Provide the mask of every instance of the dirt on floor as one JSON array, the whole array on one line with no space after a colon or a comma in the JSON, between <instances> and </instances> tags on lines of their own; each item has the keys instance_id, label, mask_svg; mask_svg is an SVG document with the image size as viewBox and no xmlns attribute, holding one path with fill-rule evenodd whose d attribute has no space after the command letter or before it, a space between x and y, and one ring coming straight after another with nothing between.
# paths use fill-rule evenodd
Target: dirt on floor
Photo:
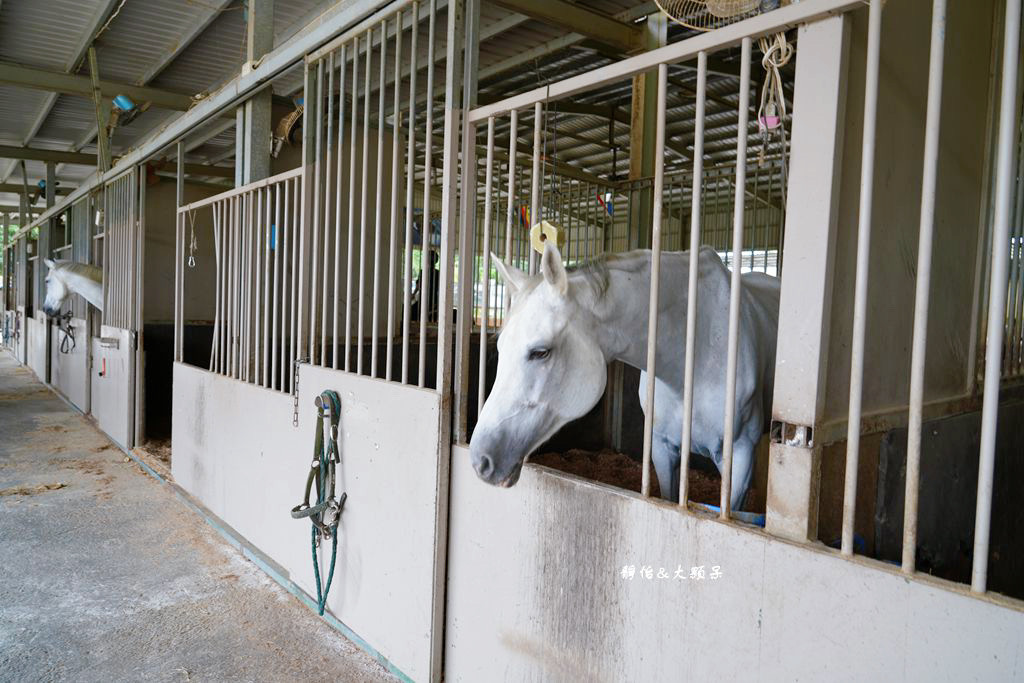
<instances>
[{"instance_id":1,"label":"dirt on floor","mask_svg":"<svg viewBox=\"0 0 1024 683\"><path fill-rule=\"evenodd\" d=\"M640 493L642 473L642 464L628 455L609 449L604 449L596 452L577 449L573 449L563 453L550 452L531 456L530 462L595 481ZM691 467L689 471L689 499L694 502L716 505L720 502L721 477L718 473ZM661 496L657 478L652 472L651 485L651 496Z\"/></svg>"}]
</instances>

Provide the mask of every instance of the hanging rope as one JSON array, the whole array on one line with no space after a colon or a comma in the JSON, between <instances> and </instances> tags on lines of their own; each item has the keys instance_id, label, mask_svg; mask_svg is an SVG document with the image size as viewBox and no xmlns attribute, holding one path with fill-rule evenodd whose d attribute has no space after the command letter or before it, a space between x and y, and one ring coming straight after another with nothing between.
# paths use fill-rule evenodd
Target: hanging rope
<instances>
[{"instance_id":1,"label":"hanging rope","mask_svg":"<svg viewBox=\"0 0 1024 683\"><path fill-rule=\"evenodd\" d=\"M340 462L340 453L337 442L338 426L340 418L340 398L335 391L324 391L316 399L318 425L316 429L313 457L305 488L304 502L291 510L291 516L296 519L309 518L312 523L311 540L313 567L317 591L318 614L323 616L335 569L337 550L337 528L347 495L344 491L339 499L335 500L336 465ZM326 584L322 586L317 549L321 541L330 538L332 547L330 565L327 575ZM315 483L317 492L316 505L310 505L310 495Z\"/></svg>"},{"instance_id":2,"label":"hanging rope","mask_svg":"<svg viewBox=\"0 0 1024 683\"><path fill-rule=\"evenodd\" d=\"M194 253L198 249L198 245L194 230L195 212L190 210L188 213L190 225L190 237L189 250L188 265L190 268L194 268L196 264Z\"/></svg>"},{"instance_id":3,"label":"hanging rope","mask_svg":"<svg viewBox=\"0 0 1024 683\"><path fill-rule=\"evenodd\" d=\"M763 167L772 132L777 131L781 145L783 201L785 201L788 171L787 164L787 142L785 128L787 113L786 101L780 70L788 64L796 50L787 40L784 32L779 32L772 37L759 39L759 47L763 53L762 65L765 70L765 78L761 91L761 95L757 118L762 140L758 164Z\"/></svg>"}]
</instances>

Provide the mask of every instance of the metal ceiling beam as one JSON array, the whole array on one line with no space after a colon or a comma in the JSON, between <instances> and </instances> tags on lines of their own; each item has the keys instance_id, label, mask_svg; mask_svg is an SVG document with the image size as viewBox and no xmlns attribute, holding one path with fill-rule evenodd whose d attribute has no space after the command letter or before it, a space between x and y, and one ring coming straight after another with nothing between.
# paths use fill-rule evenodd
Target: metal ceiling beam
<instances>
[{"instance_id":1,"label":"metal ceiling beam","mask_svg":"<svg viewBox=\"0 0 1024 683\"><path fill-rule=\"evenodd\" d=\"M136 86L144 86L159 75L164 70L199 36L232 0L213 0L195 7L194 19L181 35L136 82ZM98 129L94 124L86 134L70 148L74 151L78 151L91 142L98 135ZM161 121L157 126L162 125Z\"/></svg>"},{"instance_id":2,"label":"metal ceiling beam","mask_svg":"<svg viewBox=\"0 0 1024 683\"><path fill-rule=\"evenodd\" d=\"M513 70L559 51L576 45L585 41L589 37L576 31L580 30L580 26L572 26L573 32L547 42L481 69L477 77L480 82L508 71ZM630 22L659 10L654 2L647 2L634 8L615 15L614 19L623 22Z\"/></svg>"},{"instance_id":3,"label":"metal ceiling beam","mask_svg":"<svg viewBox=\"0 0 1024 683\"><path fill-rule=\"evenodd\" d=\"M90 78L82 76L50 71L0 61L0 83L10 85L66 94L91 97L92 89ZM101 80L100 87L104 97L114 97L122 93L137 102L150 102L155 106L174 110L187 111L193 102L191 96L154 88L130 85Z\"/></svg>"},{"instance_id":4,"label":"metal ceiling beam","mask_svg":"<svg viewBox=\"0 0 1024 683\"><path fill-rule=\"evenodd\" d=\"M579 32L586 37L600 42L622 52L630 52L640 47L642 32L638 28L581 6L561 0L494 0L495 4L538 20L550 25Z\"/></svg>"},{"instance_id":5,"label":"metal ceiling beam","mask_svg":"<svg viewBox=\"0 0 1024 683\"><path fill-rule=\"evenodd\" d=\"M79 41L76 45L72 58L65 63L64 71L69 74L74 74L84 60L87 50L93 42L97 32L110 15L119 0L108 0L100 11L93 13L92 20L82 33ZM28 132L22 139L22 144L26 146L30 144L48 117L59 96L59 92L51 92L47 96L38 114L33 121ZM4 175L5 182L13 168L13 163Z\"/></svg>"},{"instance_id":6,"label":"metal ceiling beam","mask_svg":"<svg viewBox=\"0 0 1024 683\"><path fill-rule=\"evenodd\" d=\"M24 189L23 184L15 183L4 183L0 185L0 193L12 193L20 195L23 194ZM77 188L67 188L58 186L56 189L57 194L69 194ZM31 188L35 190L39 188Z\"/></svg>"}]
</instances>

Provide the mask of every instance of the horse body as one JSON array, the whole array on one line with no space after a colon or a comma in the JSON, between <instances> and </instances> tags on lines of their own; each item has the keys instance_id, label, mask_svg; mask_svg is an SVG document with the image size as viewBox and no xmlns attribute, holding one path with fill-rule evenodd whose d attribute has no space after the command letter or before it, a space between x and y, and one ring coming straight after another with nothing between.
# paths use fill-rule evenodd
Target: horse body
<instances>
[{"instance_id":1,"label":"horse body","mask_svg":"<svg viewBox=\"0 0 1024 683\"><path fill-rule=\"evenodd\" d=\"M619 360L642 370L646 367L651 253L641 250L604 258L567 272L555 246L546 246L539 275L531 277L494 259L512 293L512 306L499 340L499 360L495 385L481 413L470 445L474 466L483 480L508 487L516 482L525 457L568 422L587 413L600 399L605 387L607 362ZM754 449L765 425L771 403L779 298L778 279L752 273L742 277L734 436L732 505L741 504L753 472ZM689 252L662 253L652 456L663 496L675 500L678 494ZM730 274L714 250L704 247L698 255L698 292L694 383L692 450L713 460L721 469L726 376ZM640 392L643 403L647 378L642 372Z\"/></svg>"},{"instance_id":2,"label":"horse body","mask_svg":"<svg viewBox=\"0 0 1024 683\"><path fill-rule=\"evenodd\" d=\"M88 302L99 310L103 310L102 268L69 260L57 260L45 259L44 261L49 270L46 277L46 295L43 305L44 312L49 316L58 316L65 300L70 293L77 293L83 296Z\"/></svg>"}]
</instances>

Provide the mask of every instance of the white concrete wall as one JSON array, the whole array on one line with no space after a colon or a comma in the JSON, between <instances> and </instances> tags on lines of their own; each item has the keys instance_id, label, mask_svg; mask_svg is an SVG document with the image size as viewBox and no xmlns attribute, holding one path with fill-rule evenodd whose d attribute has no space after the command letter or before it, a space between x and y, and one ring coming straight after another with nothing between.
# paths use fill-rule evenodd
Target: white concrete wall
<instances>
[{"instance_id":1,"label":"white concrete wall","mask_svg":"<svg viewBox=\"0 0 1024 683\"><path fill-rule=\"evenodd\" d=\"M89 412L89 386L90 382L88 366L90 343L86 321L80 318L71 318L70 325L73 330L75 342L73 347L69 339L68 343L69 353L61 353L60 348L64 333L52 326L52 340L50 352L51 384L78 409L84 412Z\"/></svg>"},{"instance_id":2,"label":"white concrete wall","mask_svg":"<svg viewBox=\"0 0 1024 683\"><path fill-rule=\"evenodd\" d=\"M683 513L674 506L647 501L636 495L528 465L516 487L501 490L482 483L471 469L466 448L453 448L445 674L447 681L861 680L865 681L920 680L1024 680L1024 611L929 583L907 580L896 570L844 560L833 553L779 541L761 532ZM672 579L678 566L721 567L719 580ZM655 579L641 578L641 566L652 565ZM628 564L637 569L633 579L619 573ZM670 578L655 578L663 566Z\"/></svg>"},{"instance_id":3,"label":"white concrete wall","mask_svg":"<svg viewBox=\"0 0 1024 683\"><path fill-rule=\"evenodd\" d=\"M340 529L337 568L328 603L329 611L413 680L428 680L432 644L430 628L433 610L442 608L434 600L434 527L440 501L437 495L439 400L437 393L319 368L301 367L299 428L292 428L292 397L178 363L174 364L173 473L176 482L281 566L292 579L312 596L316 594L310 558L310 523L290 518L290 509L300 502L312 452L316 413L313 400L323 389L338 390L343 405L339 439L341 459L338 491L348 492Z\"/></svg>"}]
</instances>

